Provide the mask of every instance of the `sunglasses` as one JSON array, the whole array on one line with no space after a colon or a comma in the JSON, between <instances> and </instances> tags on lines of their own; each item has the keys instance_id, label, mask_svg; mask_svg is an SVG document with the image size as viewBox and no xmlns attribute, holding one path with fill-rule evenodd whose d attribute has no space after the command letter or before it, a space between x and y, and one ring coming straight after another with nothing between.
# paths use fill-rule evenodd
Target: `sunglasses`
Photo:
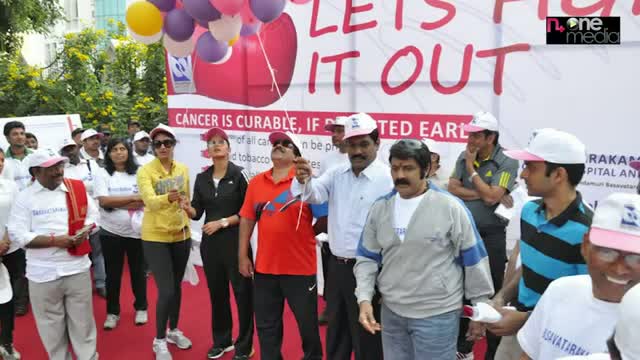
<instances>
[{"instance_id":1,"label":"sunglasses","mask_svg":"<svg viewBox=\"0 0 640 360\"><path fill-rule=\"evenodd\" d=\"M162 141L157 140L153 141L153 147L155 148L159 148L162 146L164 146L166 148L171 148L176 145L176 141L171 139L167 139Z\"/></svg>"},{"instance_id":2,"label":"sunglasses","mask_svg":"<svg viewBox=\"0 0 640 360\"><path fill-rule=\"evenodd\" d=\"M279 140L273 143L273 147L280 145L283 147L292 149L295 147L292 141L288 140Z\"/></svg>"},{"instance_id":3,"label":"sunglasses","mask_svg":"<svg viewBox=\"0 0 640 360\"><path fill-rule=\"evenodd\" d=\"M627 266L631 268L636 270L640 270L640 254L624 254L617 250L613 249L596 246L594 245L596 252L597 257L602 261L610 264L615 262L622 257Z\"/></svg>"}]
</instances>

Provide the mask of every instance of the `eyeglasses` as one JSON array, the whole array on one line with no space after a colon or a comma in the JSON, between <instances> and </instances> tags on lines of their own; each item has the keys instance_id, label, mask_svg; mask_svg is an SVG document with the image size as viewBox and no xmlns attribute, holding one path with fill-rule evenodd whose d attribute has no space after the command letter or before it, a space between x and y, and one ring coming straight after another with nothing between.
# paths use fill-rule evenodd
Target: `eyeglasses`
<instances>
[{"instance_id":1,"label":"eyeglasses","mask_svg":"<svg viewBox=\"0 0 640 360\"><path fill-rule=\"evenodd\" d=\"M273 143L273 147L280 145L287 148L293 149L295 146L292 141L288 140L279 140Z\"/></svg>"},{"instance_id":2,"label":"eyeglasses","mask_svg":"<svg viewBox=\"0 0 640 360\"><path fill-rule=\"evenodd\" d=\"M617 250L598 246L593 245L594 250L595 249L597 257L602 261L610 264L615 262L621 257L623 258L626 264L631 268L638 270L640 270L640 254L624 254Z\"/></svg>"},{"instance_id":3,"label":"eyeglasses","mask_svg":"<svg viewBox=\"0 0 640 360\"><path fill-rule=\"evenodd\" d=\"M222 145L226 144L226 141L224 140L217 140L219 141L214 140L210 140L207 142L208 146Z\"/></svg>"},{"instance_id":4,"label":"eyeglasses","mask_svg":"<svg viewBox=\"0 0 640 360\"><path fill-rule=\"evenodd\" d=\"M159 148L162 146L164 146L166 148L171 148L176 145L176 141L171 139L165 139L167 140L159 141L160 140L153 141L153 147L155 148Z\"/></svg>"}]
</instances>

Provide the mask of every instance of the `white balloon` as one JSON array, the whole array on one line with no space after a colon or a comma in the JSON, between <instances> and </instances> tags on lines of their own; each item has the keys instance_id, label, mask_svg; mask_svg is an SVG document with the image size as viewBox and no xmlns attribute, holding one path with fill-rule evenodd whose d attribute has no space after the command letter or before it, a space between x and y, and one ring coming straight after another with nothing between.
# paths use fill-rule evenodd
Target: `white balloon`
<instances>
[{"instance_id":1,"label":"white balloon","mask_svg":"<svg viewBox=\"0 0 640 360\"><path fill-rule=\"evenodd\" d=\"M157 42L162 38L163 34L162 30L153 35L149 36L144 36L137 34L130 29L128 29L129 33L133 39L146 45L149 45Z\"/></svg>"},{"instance_id":2,"label":"white balloon","mask_svg":"<svg viewBox=\"0 0 640 360\"><path fill-rule=\"evenodd\" d=\"M192 37L187 40L183 42L179 42L172 39L167 35L163 39L163 44L166 49L168 53L176 57L186 57L190 55L193 51L195 47L195 44Z\"/></svg>"},{"instance_id":3,"label":"white balloon","mask_svg":"<svg viewBox=\"0 0 640 360\"><path fill-rule=\"evenodd\" d=\"M214 21L208 22L209 30L215 39L221 42L228 42L233 39L237 36L239 36L242 26L242 20L239 14L232 16L225 15L223 14L220 19Z\"/></svg>"},{"instance_id":4,"label":"white balloon","mask_svg":"<svg viewBox=\"0 0 640 360\"><path fill-rule=\"evenodd\" d=\"M233 47L229 46L227 52L223 58L216 62L211 63L213 64L222 64L228 61L232 55L233 49Z\"/></svg>"}]
</instances>

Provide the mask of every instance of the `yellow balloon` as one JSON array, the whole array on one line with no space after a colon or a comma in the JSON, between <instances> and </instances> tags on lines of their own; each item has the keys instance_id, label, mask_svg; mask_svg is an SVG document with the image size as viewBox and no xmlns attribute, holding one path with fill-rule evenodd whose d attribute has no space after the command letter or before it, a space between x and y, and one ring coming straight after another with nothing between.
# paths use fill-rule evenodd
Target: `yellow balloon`
<instances>
[{"instance_id":1,"label":"yellow balloon","mask_svg":"<svg viewBox=\"0 0 640 360\"><path fill-rule=\"evenodd\" d=\"M137 34L143 36L151 36L161 31L163 26L163 19L160 10L154 5L146 1L138 1L133 3L127 8L126 15L126 22L130 29Z\"/></svg>"},{"instance_id":2,"label":"yellow balloon","mask_svg":"<svg viewBox=\"0 0 640 360\"><path fill-rule=\"evenodd\" d=\"M229 44L227 45L232 46L239 40L240 36L239 34L237 35L227 43Z\"/></svg>"}]
</instances>

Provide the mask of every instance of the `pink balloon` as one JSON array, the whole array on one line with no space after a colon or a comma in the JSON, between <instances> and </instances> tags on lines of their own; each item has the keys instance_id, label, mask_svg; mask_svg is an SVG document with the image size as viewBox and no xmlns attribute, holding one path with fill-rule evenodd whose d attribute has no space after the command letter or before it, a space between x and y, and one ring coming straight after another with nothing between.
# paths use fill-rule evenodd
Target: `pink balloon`
<instances>
[{"instance_id":1,"label":"pink balloon","mask_svg":"<svg viewBox=\"0 0 640 360\"><path fill-rule=\"evenodd\" d=\"M246 25L251 25L251 26L255 25L260 22L255 16L252 11L249 4L249 0L245 1L240 13L242 19L242 23Z\"/></svg>"},{"instance_id":2,"label":"pink balloon","mask_svg":"<svg viewBox=\"0 0 640 360\"><path fill-rule=\"evenodd\" d=\"M224 14L229 15L234 15L240 12L244 4L244 0L210 0L211 4L219 11Z\"/></svg>"},{"instance_id":3,"label":"pink balloon","mask_svg":"<svg viewBox=\"0 0 640 360\"><path fill-rule=\"evenodd\" d=\"M312 0L289 0L292 2L296 4L304 4L309 2Z\"/></svg>"}]
</instances>

